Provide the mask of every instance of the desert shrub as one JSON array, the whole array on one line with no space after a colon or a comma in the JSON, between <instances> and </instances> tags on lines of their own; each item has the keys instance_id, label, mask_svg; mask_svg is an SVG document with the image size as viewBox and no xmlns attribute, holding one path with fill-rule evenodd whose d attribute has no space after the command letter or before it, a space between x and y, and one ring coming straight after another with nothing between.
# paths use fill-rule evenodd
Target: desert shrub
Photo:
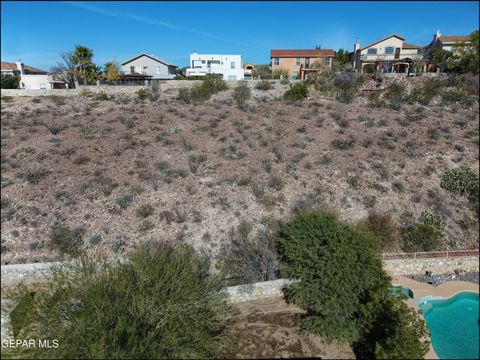
<instances>
[{"instance_id":1,"label":"desert shrub","mask_svg":"<svg viewBox=\"0 0 480 360\"><path fill-rule=\"evenodd\" d=\"M270 90L274 87L273 86L271 82L267 80L263 80L258 83L257 83L255 87L256 89L265 91Z\"/></svg>"},{"instance_id":2,"label":"desert shrub","mask_svg":"<svg viewBox=\"0 0 480 360\"><path fill-rule=\"evenodd\" d=\"M441 231L434 226L430 224L414 224L411 226L409 226L403 229L403 236L404 238L402 247L404 251L409 252L425 252L437 250L441 247L443 240Z\"/></svg>"},{"instance_id":3,"label":"desert shrub","mask_svg":"<svg viewBox=\"0 0 480 360\"><path fill-rule=\"evenodd\" d=\"M237 103L239 107L243 107L246 105L246 101L250 99L251 95L251 91L246 82L240 82L235 88L233 93L233 97L234 99Z\"/></svg>"},{"instance_id":4,"label":"desert shrub","mask_svg":"<svg viewBox=\"0 0 480 360\"><path fill-rule=\"evenodd\" d=\"M356 138L354 135L350 135L350 136L342 138L332 140L330 144L331 147L338 150L347 150L353 148L356 142Z\"/></svg>"},{"instance_id":5,"label":"desert shrub","mask_svg":"<svg viewBox=\"0 0 480 360\"><path fill-rule=\"evenodd\" d=\"M17 89L19 86L20 81L19 77L16 76L11 74L2 74L0 80L0 85L1 89Z\"/></svg>"},{"instance_id":6,"label":"desert shrub","mask_svg":"<svg viewBox=\"0 0 480 360\"><path fill-rule=\"evenodd\" d=\"M205 161L206 161L206 155L202 154L193 154L189 156L188 161L189 166L192 173L195 174L197 171L200 165Z\"/></svg>"},{"instance_id":7,"label":"desert shrub","mask_svg":"<svg viewBox=\"0 0 480 360\"><path fill-rule=\"evenodd\" d=\"M83 87L79 92L79 95L85 97L90 97L92 94L91 90L88 89Z\"/></svg>"},{"instance_id":8,"label":"desert shrub","mask_svg":"<svg viewBox=\"0 0 480 360\"><path fill-rule=\"evenodd\" d=\"M396 110L400 110L402 103L404 103L407 99L407 94L405 85L399 82L396 81L391 83L386 94L385 95L386 98L390 100L390 107Z\"/></svg>"},{"instance_id":9,"label":"desert shrub","mask_svg":"<svg viewBox=\"0 0 480 360\"><path fill-rule=\"evenodd\" d=\"M362 71L363 69L363 73L368 74L373 74L375 72L375 68L373 64L365 64L367 65L363 66Z\"/></svg>"},{"instance_id":10,"label":"desert shrub","mask_svg":"<svg viewBox=\"0 0 480 360\"><path fill-rule=\"evenodd\" d=\"M227 83L221 78L216 76L205 76L201 84L197 84L190 89L190 101L194 103L202 102L207 100L214 94L227 89L228 87Z\"/></svg>"},{"instance_id":11,"label":"desert shrub","mask_svg":"<svg viewBox=\"0 0 480 360\"><path fill-rule=\"evenodd\" d=\"M136 92L138 100L143 101L147 99L149 95L149 93L148 89L144 88L140 89Z\"/></svg>"},{"instance_id":12,"label":"desert shrub","mask_svg":"<svg viewBox=\"0 0 480 360\"><path fill-rule=\"evenodd\" d=\"M104 101L109 100L109 97L107 93L103 91L99 92L101 93L96 94L95 99L99 101Z\"/></svg>"},{"instance_id":13,"label":"desert shrub","mask_svg":"<svg viewBox=\"0 0 480 360\"><path fill-rule=\"evenodd\" d=\"M373 212L368 215L367 222L367 229L373 233L381 242L381 248L385 251L393 251L398 249L401 241L400 230L398 226L392 218L391 214L387 213L375 213Z\"/></svg>"},{"instance_id":14,"label":"desert shrub","mask_svg":"<svg viewBox=\"0 0 480 360\"><path fill-rule=\"evenodd\" d=\"M148 204L144 204L139 207L138 207L136 211L136 215L139 217L146 218L152 215L154 211L154 209L152 205Z\"/></svg>"},{"instance_id":15,"label":"desert shrub","mask_svg":"<svg viewBox=\"0 0 480 360\"><path fill-rule=\"evenodd\" d=\"M178 100L182 101L188 104L189 102L190 104L190 93L188 88L180 88L178 92L177 99Z\"/></svg>"},{"instance_id":16,"label":"desert shrub","mask_svg":"<svg viewBox=\"0 0 480 360\"><path fill-rule=\"evenodd\" d=\"M148 90L148 99L152 102L154 102L158 100L160 96L160 86L158 81L153 81L149 87Z\"/></svg>"},{"instance_id":17,"label":"desert shrub","mask_svg":"<svg viewBox=\"0 0 480 360\"><path fill-rule=\"evenodd\" d=\"M454 170L449 170L444 173L441 180L441 187L453 193L469 197L474 196L478 196L479 190L479 178L478 173L476 173L470 169L452 169Z\"/></svg>"},{"instance_id":18,"label":"desert shrub","mask_svg":"<svg viewBox=\"0 0 480 360\"><path fill-rule=\"evenodd\" d=\"M449 104L458 103L464 105L469 106L473 105L476 97L469 94L464 90L460 88L454 88L443 92L442 95L442 102L445 104Z\"/></svg>"},{"instance_id":19,"label":"desert shrub","mask_svg":"<svg viewBox=\"0 0 480 360\"><path fill-rule=\"evenodd\" d=\"M30 304L14 310L14 316L23 320L20 324L16 323L19 339L56 339L60 344L59 348L17 347L11 350L11 356L19 358L63 358L68 359L105 358L139 358L144 359L173 358L219 358L229 339L233 312L226 300L225 294L220 292L222 283L219 277L210 275L207 261L188 246L171 246L154 243L139 248L128 256L128 262L118 260L114 261L103 258L83 258L75 265L67 265L54 269L55 276L48 280L42 288L36 291ZM16 288L17 297L29 295L25 287Z\"/></svg>"},{"instance_id":20,"label":"desert shrub","mask_svg":"<svg viewBox=\"0 0 480 360\"><path fill-rule=\"evenodd\" d=\"M251 223L247 221L242 221L237 228L231 228L228 235L230 240L222 246L220 253L220 267L227 276L229 285L235 285L276 279L278 267L276 244L273 234L269 231L260 230L255 234L251 234L253 227Z\"/></svg>"},{"instance_id":21,"label":"desert shrub","mask_svg":"<svg viewBox=\"0 0 480 360\"><path fill-rule=\"evenodd\" d=\"M61 254L67 254L74 257L79 256L81 251L81 247L83 244L83 231L79 228L72 230L66 226L62 225L57 225L52 228L50 232L49 238L48 245L51 249L60 251Z\"/></svg>"},{"instance_id":22,"label":"desert shrub","mask_svg":"<svg viewBox=\"0 0 480 360\"><path fill-rule=\"evenodd\" d=\"M295 84L290 86L290 87L284 94L283 98L288 101L292 102L299 101L303 101L308 95L308 86L304 83L297 83Z\"/></svg>"},{"instance_id":23,"label":"desert shrub","mask_svg":"<svg viewBox=\"0 0 480 360\"><path fill-rule=\"evenodd\" d=\"M309 76L308 82L313 84L316 90L326 95L331 95L335 90L335 82L334 84L335 74L331 71L322 71L315 74Z\"/></svg>"},{"instance_id":24,"label":"desert shrub","mask_svg":"<svg viewBox=\"0 0 480 360\"><path fill-rule=\"evenodd\" d=\"M368 94L369 106L377 108L380 108L386 106L386 103L384 99L382 98L380 93L375 91L373 91Z\"/></svg>"},{"instance_id":25,"label":"desert shrub","mask_svg":"<svg viewBox=\"0 0 480 360\"><path fill-rule=\"evenodd\" d=\"M286 78L288 81L288 76L289 74L288 69L274 69L272 73L272 79L281 79L285 80Z\"/></svg>"},{"instance_id":26,"label":"desert shrub","mask_svg":"<svg viewBox=\"0 0 480 360\"><path fill-rule=\"evenodd\" d=\"M449 75L446 81L445 87L446 86L459 88L471 95L476 95L478 98L480 85L479 81L480 79L478 74L471 74L465 73L467 74L459 74Z\"/></svg>"},{"instance_id":27,"label":"desert shrub","mask_svg":"<svg viewBox=\"0 0 480 360\"><path fill-rule=\"evenodd\" d=\"M285 78L281 80L280 83L282 85L288 85L290 82L288 78Z\"/></svg>"},{"instance_id":28,"label":"desert shrub","mask_svg":"<svg viewBox=\"0 0 480 360\"><path fill-rule=\"evenodd\" d=\"M355 73L347 72L341 72L343 73L336 74L334 78L334 83L339 92L338 97L339 100L346 103L351 103L355 97L357 91L360 84L359 79Z\"/></svg>"}]
</instances>

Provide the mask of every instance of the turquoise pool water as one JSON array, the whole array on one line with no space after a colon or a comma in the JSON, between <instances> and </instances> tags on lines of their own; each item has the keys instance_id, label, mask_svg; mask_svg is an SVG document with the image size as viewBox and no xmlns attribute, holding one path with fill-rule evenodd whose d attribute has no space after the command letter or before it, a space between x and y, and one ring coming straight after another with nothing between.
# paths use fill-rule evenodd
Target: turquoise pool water
<instances>
[{"instance_id":1,"label":"turquoise pool water","mask_svg":"<svg viewBox=\"0 0 480 360\"><path fill-rule=\"evenodd\" d=\"M434 349L440 359L479 359L479 294L468 292L462 292L449 299L443 300L427 300L427 304L420 303L420 309L421 309L431 335L431 341Z\"/></svg>"}]
</instances>

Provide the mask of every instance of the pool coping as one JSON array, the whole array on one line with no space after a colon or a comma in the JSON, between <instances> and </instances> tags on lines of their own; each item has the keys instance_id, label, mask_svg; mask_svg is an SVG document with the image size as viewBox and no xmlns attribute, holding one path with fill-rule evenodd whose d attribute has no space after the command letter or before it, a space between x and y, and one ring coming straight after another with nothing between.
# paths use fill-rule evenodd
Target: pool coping
<instances>
[{"instance_id":1,"label":"pool coping","mask_svg":"<svg viewBox=\"0 0 480 360\"><path fill-rule=\"evenodd\" d=\"M468 292L479 293L479 284L463 281L454 280L443 283L436 287L430 284L418 281L402 276L392 276L392 285L401 286L408 288L413 292L415 298L421 299L428 296L439 298L438 300L445 300L463 292ZM418 310L422 319L424 319L418 303L415 299L410 298L406 300L406 304L413 309ZM425 357L425 359L439 359L430 340L430 348Z\"/></svg>"}]
</instances>

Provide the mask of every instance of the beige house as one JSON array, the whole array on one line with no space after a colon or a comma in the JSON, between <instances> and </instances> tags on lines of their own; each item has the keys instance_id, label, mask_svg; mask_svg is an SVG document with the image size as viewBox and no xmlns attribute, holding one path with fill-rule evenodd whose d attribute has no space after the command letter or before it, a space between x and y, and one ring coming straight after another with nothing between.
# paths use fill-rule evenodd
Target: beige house
<instances>
[{"instance_id":1,"label":"beige house","mask_svg":"<svg viewBox=\"0 0 480 360\"><path fill-rule=\"evenodd\" d=\"M434 71L437 66L432 59L432 52L437 49L445 50L447 51L456 52L460 44L470 44L471 40L469 35L463 36L453 35L443 36L438 30L433 36L432 42L428 45L424 47L424 55L427 60L428 64L428 71Z\"/></svg>"},{"instance_id":2,"label":"beige house","mask_svg":"<svg viewBox=\"0 0 480 360\"><path fill-rule=\"evenodd\" d=\"M361 48L358 38L354 46L353 63L353 69L362 73L369 67L368 71L375 70L385 73L403 73L407 74L414 73L423 58L421 48L405 42L405 38L399 35L393 34Z\"/></svg>"},{"instance_id":3,"label":"beige house","mask_svg":"<svg viewBox=\"0 0 480 360\"><path fill-rule=\"evenodd\" d=\"M309 73L313 72L326 67L331 68L333 63L334 51L333 49L324 49L300 50L272 50L270 55L271 61L272 72L279 71L279 70L288 72L288 79L303 79L307 78Z\"/></svg>"}]
</instances>

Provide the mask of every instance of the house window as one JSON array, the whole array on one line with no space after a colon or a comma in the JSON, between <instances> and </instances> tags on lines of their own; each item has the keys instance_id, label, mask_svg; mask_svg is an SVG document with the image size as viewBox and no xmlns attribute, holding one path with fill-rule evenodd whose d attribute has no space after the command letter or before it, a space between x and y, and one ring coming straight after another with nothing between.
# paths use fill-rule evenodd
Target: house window
<instances>
[{"instance_id":1,"label":"house window","mask_svg":"<svg viewBox=\"0 0 480 360\"><path fill-rule=\"evenodd\" d=\"M160 66L157 66L156 69L156 73L159 74L160 74Z\"/></svg>"},{"instance_id":2,"label":"house window","mask_svg":"<svg viewBox=\"0 0 480 360\"><path fill-rule=\"evenodd\" d=\"M131 74L135 73L135 67L134 66L130 66L130 73L133 73Z\"/></svg>"},{"instance_id":3,"label":"house window","mask_svg":"<svg viewBox=\"0 0 480 360\"><path fill-rule=\"evenodd\" d=\"M47 87L45 83L40 83L39 86L40 89L47 89Z\"/></svg>"},{"instance_id":4,"label":"house window","mask_svg":"<svg viewBox=\"0 0 480 360\"><path fill-rule=\"evenodd\" d=\"M385 50L385 54L388 55L393 55L394 51L394 47L386 47Z\"/></svg>"},{"instance_id":5,"label":"house window","mask_svg":"<svg viewBox=\"0 0 480 360\"><path fill-rule=\"evenodd\" d=\"M235 81L237 80L237 76L235 75L229 75L228 77L228 81Z\"/></svg>"},{"instance_id":6,"label":"house window","mask_svg":"<svg viewBox=\"0 0 480 360\"><path fill-rule=\"evenodd\" d=\"M296 66L299 66L301 63L301 59L300 58L296 58Z\"/></svg>"},{"instance_id":7,"label":"house window","mask_svg":"<svg viewBox=\"0 0 480 360\"><path fill-rule=\"evenodd\" d=\"M293 80L297 79L298 75L298 72L292 72L291 75L292 80Z\"/></svg>"},{"instance_id":8,"label":"house window","mask_svg":"<svg viewBox=\"0 0 480 360\"><path fill-rule=\"evenodd\" d=\"M144 71L146 69L148 69L148 66L143 66Z\"/></svg>"},{"instance_id":9,"label":"house window","mask_svg":"<svg viewBox=\"0 0 480 360\"><path fill-rule=\"evenodd\" d=\"M377 49L375 48L370 48L367 50L367 54L370 55L376 55L377 53Z\"/></svg>"},{"instance_id":10,"label":"house window","mask_svg":"<svg viewBox=\"0 0 480 360\"><path fill-rule=\"evenodd\" d=\"M205 64L205 60L201 60L201 63L204 64Z\"/></svg>"},{"instance_id":11,"label":"house window","mask_svg":"<svg viewBox=\"0 0 480 360\"><path fill-rule=\"evenodd\" d=\"M305 58L305 68L309 68L310 64L310 58Z\"/></svg>"},{"instance_id":12,"label":"house window","mask_svg":"<svg viewBox=\"0 0 480 360\"><path fill-rule=\"evenodd\" d=\"M278 58L274 58L274 65L279 65L279 58L277 57Z\"/></svg>"},{"instance_id":13,"label":"house window","mask_svg":"<svg viewBox=\"0 0 480 360\"><path fill-rule=\"evenodd\" d=\"M325 65L330 65L330 58L326 57L325 60Z\"/></svg>"},{"instance_id":14,"label":"house window","mask_svg":"<svg viewBox=\"0 0 480 360\"><path fill-rule=\"evenodd\" d=\"M231 69L235 69L235 62L231 62Z\"/></svg>"}]
</instances>

